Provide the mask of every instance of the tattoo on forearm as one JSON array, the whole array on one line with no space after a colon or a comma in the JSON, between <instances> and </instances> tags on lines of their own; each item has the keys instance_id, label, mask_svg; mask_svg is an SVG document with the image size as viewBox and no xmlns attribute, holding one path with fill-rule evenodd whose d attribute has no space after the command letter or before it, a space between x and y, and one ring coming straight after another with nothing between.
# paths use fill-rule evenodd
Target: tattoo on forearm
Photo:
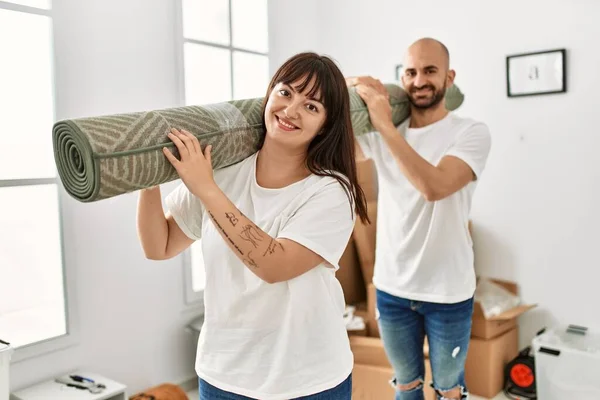
<instances>
[{"instance_id":1,"label":"tattoo on forearm","mask_svg":"<svg viewBox=\"0 0 600 400\"><path fill-rule=\"evenodd\" d=\"M263 257L267 255L267 254L270 255L274 253L276 248L284 249L283 248L283 246L277 240L273 239L271 239L271 241L268 246L266 251L264 252Z\"/></svg>"},{"instance_id":2,"label":"tattoo on forearm","mask_svg":"<svg viewBox=\"0 0 600 400\"><path fill-rule=\"evenodd\" d=\"M224 214L226 215L226 216L232 225L232 226L236 226L236 225L239 221L237 217L232 213L230 212L228 212Z\"/></svg>"},{"instance_id":3,"label":"tattoo on forearm","mask_svg":"<svg viewBox=\"0 0 600 400\"><path fill-rule=\"evenodd\" d=\"M256 248L258 247L258 241L262 241L263 237L260 231L256 226L249 224L242 228L242 232L240 235L241 238L249 242Z\"/></svg>"},{"instance_id":4,"label":"tattoo on forearm","mask_svg":"<svg viewBox=\"0 0 600 400\"><path fill-rule=\"evenodd\" d=\"M258 269L259 267L255 261L251 256L252 251L250 251L244 260L244 263L250 267L255 268L253 269Z\"/></svg>"},{"instance_id":5,"label":"tattoo on forearm","mask_svg":"<svg viewBox=\"0 0 600 400\"><path fill-rule=\"evenodd\" d=\"M216 225L221 231L235 249L243 256L244 256L244 254L240 248L236 245L227 233L218 222L214 216L209 210L208 212L209 214L212 219Z\"/></svg>"}]
</instances>

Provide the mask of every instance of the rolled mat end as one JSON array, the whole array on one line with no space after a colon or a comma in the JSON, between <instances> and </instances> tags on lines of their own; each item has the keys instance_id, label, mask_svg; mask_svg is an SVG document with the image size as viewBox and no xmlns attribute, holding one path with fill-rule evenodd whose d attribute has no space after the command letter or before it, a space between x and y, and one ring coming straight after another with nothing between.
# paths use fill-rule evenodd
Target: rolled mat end
<instances>
[{"instance_id":1,"label":"rolled mat end","mask_svg":"<svg viewBox=\"0 0 600 400\"><path fill-rule=\"evenodd\" d=\"M73 121L67 120L55 122L52 131L53 139L54 157L57 169L61 180L66 191L73 197L79 201L84 202L88 202L93 201L99 190L99 173L93 151L88 140L76 124Z\"/></svg>"}]
</instances>

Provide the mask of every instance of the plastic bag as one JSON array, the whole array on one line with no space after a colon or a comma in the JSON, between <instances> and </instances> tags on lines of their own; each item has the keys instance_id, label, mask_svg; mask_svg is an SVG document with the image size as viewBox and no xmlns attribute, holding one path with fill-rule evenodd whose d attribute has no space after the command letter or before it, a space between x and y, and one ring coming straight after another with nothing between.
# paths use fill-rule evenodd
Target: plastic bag
<instances>
[{"instance_id":1,"label":"plastic bag","mask_svg":"<svg viewBox=\"0 0 600 400\"><path fill-rule=\"evenodd\" d=\"M347 331L358 331L363 330L367 327L363 318L354 314L356 307L347 304L344 314L344 320L346 327Z\"/></svg>"},{"instance_id":2,"label":"plastic bag","mask_svg":"<svg viewBox=\"0 0 600 400\"><path fill-rule=\"evenodd\" d=\"M480 303L485 318L488 319L501 314L506 311L518 306L521 302L520 298L499 285L486 278L480 278L475 293L475 301Z\"/></svg>"}]
</instances>

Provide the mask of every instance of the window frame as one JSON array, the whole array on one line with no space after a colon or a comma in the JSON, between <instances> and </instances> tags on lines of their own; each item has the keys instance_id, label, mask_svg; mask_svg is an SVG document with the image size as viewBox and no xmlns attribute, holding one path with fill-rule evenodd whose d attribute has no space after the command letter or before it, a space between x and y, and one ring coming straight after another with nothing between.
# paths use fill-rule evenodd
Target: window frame
<instances>
[{"instance_id":1,"label":"window frame","mask_svg":"<svg viewBox=\"0 0 600 400\"><path fill-rule=\"evenodd\" d=\"M15 363L73 346L79 343L79 326L75 318L76 313L74 286L74 274L70 265L66 262L64 232L64 204L63 200L64 192L57 170L53 178L0 179L0 188L48 185L54 185L57 190L57 208L59 231L59 237L63 280L62 278L65 319L65 334L49 338L14 348L14 352L10 362ZM45 9L8 2L0 0L0 9L10 11L46 17L50 19L50 30L49 34L51 59L49 60L51 85L52 111L53 120L56 121L58 103L56 93L56 77L55 73L56 63L53 8L51 2L49 8Z\"/></svg>"},{"instance_id":2,"label":"window frame","mask_svg":"<svg viewBox=\"0 0 600 400\"><path fill-rule=\"evenodd\" d=\"M187 43L206 46L221 49L229 50L230 79L231 87L230 100L234 98L235 89L234 74L234 52L238 52L267 57L268 60L270 52L263 52L237 47L233 45L233 29L232 6L232 0L228 0L229 5L228 14L229 36L229 45L225 45L202 40L191 39L184 37L183 16L183 0L175 0L176 32L175 31L176 42L176 51L178 98L179 104L186 106L185 89L185 62L184 47ZM190 306L198 307L196 306L204 307L204 290L196 292L193 289L193 282L192 269L193 263L191 253L191 249L187 248L182 254L182 262L184 285L185 303Z\"/></svg>"}]
</instances>

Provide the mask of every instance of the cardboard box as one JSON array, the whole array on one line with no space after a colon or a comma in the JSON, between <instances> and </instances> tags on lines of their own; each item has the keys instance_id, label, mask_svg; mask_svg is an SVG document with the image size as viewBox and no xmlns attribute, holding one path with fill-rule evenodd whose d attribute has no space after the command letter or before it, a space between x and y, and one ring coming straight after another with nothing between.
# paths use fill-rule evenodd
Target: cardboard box
<instances>
[{"instance_id":1,"label":"cardboard box","mask_svg":"<svg viewBox=\"0 0 600 400\"><path fill-rule=\"evenodd\" d=\"M367 337L351 337L350 342L354 356L353 385L352 400L372 400L393 399L395 396L395 390L390 383L394 373L383 347L383 343L380 339ZM432 379L430 363L428 359L425 359L425 376L424 391L426 400L435 400L435 392L429 385Z\"/></svg>"},{"instance_id":2,"label":"cardboard box","mask_svg":"<svg viewBox=\"0 0 600 400\"><path fill-rule=\"evenodd\" d=\"M521 305L513 308L499 315L489 319L485 319L481 306L479 302L475 302L474 306L474 310L472 318L472 325L471 336L484 339L491 339L511 330L517 326L517 317L536 306L537 305ZM517 284L513 282L493 279L492 282L500 285L509 291L514 294L518 294L518 289Z\"/></svg>"},{"instance_id":3,"label":"cardboard box","mask_svg":"<svg viewBox=\"0 0 600 400\"><path fill-rule=\"evenodd\" d=\"M357 219L352 236L355 242L359 261L362 272L364 282L368 284L372 281L375 259L377 209L378 189L378 179L375 164L372 159L357 162L357 179L359 184L363 190L367 203L367 212L371 223L364 223L359 219Z\"/></svg>"},{"instance_id":4,"label":"cardboard box","mask_svg":"<svg viewBox=\"0 0 600 400\"><path fill-rule=\"evenodd\" d=\"M489 339L471 338L469 346L465 368L465 378L468 390L472 394L488 398L493 398L504 389L504 367L517 356L519 352L518 347L518 329L514 328L509 331L493 339Z\"/></svg>"},{"instance_id":5,"label":"cardboard box","mask_svg":"<svg viewBox=\"0 0 600 400\"><path fill-rule=\"evenodd\" d=\"M373 283L369 283L367 286L367 293L366 297L367 309L369 316L373 319L377 319L376 300L376 289Z\"/></svg>"},{"instance_id":6,"label":"cardboard box","mask_svg":"<svg viewBox=\"0 0 600 400\"><path fill-rule=\"evenodd\" d=\"M355 241L351 238L348 243L346 248L340 259L339 264L340 268L336 272L336 277L340 283L343 291L346 304L357 304L366 300L366 287L363 279L360 265L356 251Z\"/></svg>"},{"instance_id":7,"label":"cardboard box","mask_svg":"<svg viewBox=\"0 0 600 400\"><path fill-rule=\"evenodd\" d=\"M366 364L355 364L353 371L352 400L370 400L395 399L395 389L390 385L389 381L393 375L393 368L374 366Z\"/></svg>"},{"instance_id":8,"label":"cardboard box","mask_svg":"<svg viewBox=\"0 0 600 400\"><path fill-rule=\"evenodd\" d=\"M369 319L367 323L368 326L369 336L380 338L379 328L377 320L376 301L376 291L375 287L373 283L369 283L367 286L367 311Z\"/></svg>"},{"instance_id":9,"label":"cardboard box","mask_svg":"<svg viewBox=\"0 0 600 400\"><path fill-rule=\"evenodd\" d=\"M376 235L377 201L371 201L367 203L367 213L371 222L370 224L364 223L359 219L357 219L352 235L353 240L355 241L359 263L365 283L370 283L372 281L374 273L375 257Z\"/></svg>"},{"instance_id":10,"label":"cardboard box","mask_svg":"<svg viewBox=\"0 0 600 400\"><path fill-rule=\"evenodd\" d=\"M381 338L379 327L377 320L373 319L369 319L367 322L368 332L369 332L369 336L377 338Z\"/></svg>"},{"instance_id":11,"label":"cardboard box","mask_svg":"<svg viewBox=\"0 0 600 400\"><path fill-rule=\"evenodd\" d=\"M358 161L356 162L357 172L357 180L363 191L365 195L367 201L376 201L378 197L378 175L375 163L373 159L365 159L367 160Z\"/></svg>"}]
</instances>

